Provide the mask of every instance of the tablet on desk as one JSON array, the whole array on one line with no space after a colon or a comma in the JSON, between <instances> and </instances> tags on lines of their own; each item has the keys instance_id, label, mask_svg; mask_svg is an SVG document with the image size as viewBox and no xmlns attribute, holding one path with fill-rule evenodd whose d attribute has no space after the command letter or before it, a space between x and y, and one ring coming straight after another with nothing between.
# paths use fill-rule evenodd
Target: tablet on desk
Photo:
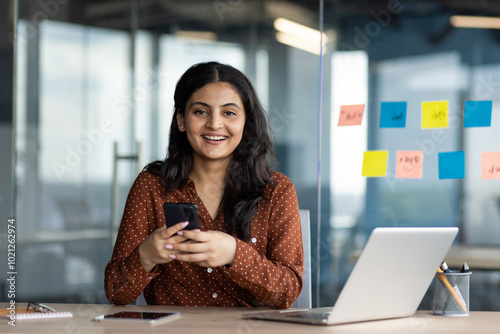
<instances>
[{"instance_id":1,"label":"tablet on desk","mask_svg":"<svg viewBox=\"0 0 500 334\"><path fill-rule=\"evenodd\" d=\"M125 321L139 323L147 323L153 325L159 324L169 320L180 316L181 314L178 312L156 312L134 311L122 311L114 313L101 315L95 317L93 321Z\"/></svg>"}]
</instances>

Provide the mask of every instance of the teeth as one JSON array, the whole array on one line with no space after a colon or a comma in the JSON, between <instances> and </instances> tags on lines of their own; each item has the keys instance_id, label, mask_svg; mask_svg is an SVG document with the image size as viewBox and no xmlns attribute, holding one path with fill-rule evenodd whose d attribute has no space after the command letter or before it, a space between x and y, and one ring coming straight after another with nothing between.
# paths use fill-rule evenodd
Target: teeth
<instances>
[{"instance_id":1,"label":"teeth","mask_svg":"<svg viewBox=\"0 0 500 334\"><path fill-rule=\"evenodd\" d=\"M226 137L224 136L205 136L203 137L209 140L216 141L220 141L226 139Z\"/></svg>"}]
</instances>

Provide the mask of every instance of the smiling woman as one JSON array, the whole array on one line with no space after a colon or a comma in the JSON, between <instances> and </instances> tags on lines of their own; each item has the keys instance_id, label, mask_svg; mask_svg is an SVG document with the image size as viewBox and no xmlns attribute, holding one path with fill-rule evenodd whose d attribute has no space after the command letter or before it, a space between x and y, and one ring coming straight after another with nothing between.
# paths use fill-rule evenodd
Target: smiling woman
<instances>
[{"instance_id":1,"label":"smiling woman","mask_svg":"<svg viewBox=\"0 0 500 334\"><path fill-rule=\"evenodd\" d=\"M186 71L177 84L174 96L175 110L171 124L168 154L164 161L153 162L138 176L130 191L111 260L106 267L105 278L106 295L111 302L117 304L131 304L142 292L148 304L199 306L248 306L278 308L289 308L301 292L304 261L298 204L294 184L284 175L271 169L270 162L273 152L265 113L250 82L241 72L230 66L214 62L196 64ZM183 222L170 227L165 227L163 203L193 203L197 205L201 228L197 230L183 230L189 223Z\"/></svg>"}]
</instances>

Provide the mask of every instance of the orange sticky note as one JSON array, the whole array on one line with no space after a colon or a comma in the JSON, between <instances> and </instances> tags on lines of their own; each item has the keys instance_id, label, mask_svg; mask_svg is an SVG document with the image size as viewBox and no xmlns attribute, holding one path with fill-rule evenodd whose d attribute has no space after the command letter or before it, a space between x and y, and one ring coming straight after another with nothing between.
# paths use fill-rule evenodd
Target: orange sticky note
<instances>
[{"instance_id":1,"label":"orange sticky note","mask_svg":"<svg viewBox=\"0 0 500 334\"><path fill-rule=\"evenodd\" d=\"M500 179L500 152L482 152L481 155L482 175L482 179L486 180L489 179Z\"/></svg>"},{"instance_id":2,"label":"orange sticky note","mask_svg":"<svg viewBox=\"0 0 500 334\"><path fill-rule=\"evenodd\" d=\"M429 128L448 128L448 101L437 101L435 102L422 102L422 129Z\"/></svg>"},{"instance_id":3,"label":"orange sticky note","mask_svg":"<svg viewBox=\"0 0 500 334\"><path fill-rule=\"evenodd\" d=\"M422 178L423 160L423 151L396 151L396 178Z\"/></svg>"},{"instance_id":4,"label":"orange sticky note","mask_svg":"<svg viewBox=\"0 0 500 334\"><path fill-rule=\"evenodd\" d=\"M339 117L338 126L350 126L361 125L365 104L360 104L358 105L342 105L340 108L340 115Z\"/></svg>"},{"instance_id":5,"label":"orange sticky note","mask_svg":"<svg viewBox=\"0 0 500 334\"><path fill-rule=\"evenodd\" d=\"M387 165L388 151L368 151L364 152L363 161L362 172L362 176L371 177L385 177L387 170Z\"/></svg>"}]
</instances>

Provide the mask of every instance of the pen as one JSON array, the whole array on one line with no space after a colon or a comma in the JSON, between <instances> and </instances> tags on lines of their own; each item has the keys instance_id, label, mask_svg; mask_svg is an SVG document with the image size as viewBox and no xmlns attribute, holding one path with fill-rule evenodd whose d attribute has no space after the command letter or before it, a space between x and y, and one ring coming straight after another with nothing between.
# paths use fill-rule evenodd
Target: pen
<instances>
[{"instance_id":1,"label":"pen","mask_svg":"<svg viewBox=\"0 0 500 334\"><path fill-rule=\"evenodd\" d=\"M457 303L464 312L467 313L467 309L464 302L463 303L463 299L451 285L447 279L443 274L443 270L439 267L437 271L437 276L438 278L445 286L451 294Z\"/></svg>"},{"instance_id":2,"label":"pen","mask_svg":"<svg viewBox=\"0 0 500 334\"><path fill-rule=\"evenodd\" d=\"M440 269L441 267L442 272L446 273L449 272L449 268L446 262L443 261L441 264Z\"/></svg>"},{"instance_id":3,"label":"pen","mask_svg":"<svg viewBox=\"0 0 500 334\"><path fill-rule=\"evenodd\" d=\"M467 263L465 261L464 263L461 269L460 268L460 273L465 273L470 272L470 269Z\"/></svg>"}]
</instances>

